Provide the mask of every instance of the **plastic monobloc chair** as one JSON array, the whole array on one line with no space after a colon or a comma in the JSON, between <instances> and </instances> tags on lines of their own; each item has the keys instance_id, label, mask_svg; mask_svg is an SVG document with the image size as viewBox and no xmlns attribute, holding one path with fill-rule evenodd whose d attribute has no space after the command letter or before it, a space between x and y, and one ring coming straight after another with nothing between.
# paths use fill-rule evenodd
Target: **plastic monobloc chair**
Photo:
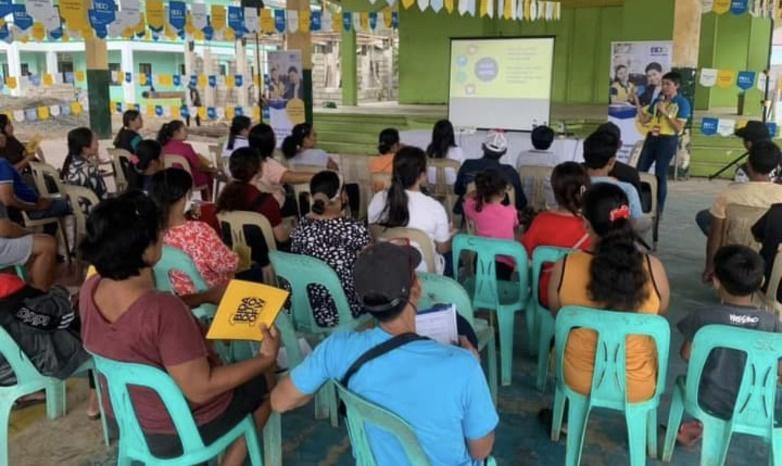
<instances>
[{"instance_id":1,"label":"plastic monobloc chair","mask_svg":"<svg viewBox=\"0 0 782 466\"><path fill-rule=\"evenodd\" d=\"M524 310L528 303L529 288L528 277L528 260L526 250L518 241L487 238L463 234L459 234L453 238L452 247L454 273L458 275L459 260L463 252L473 252L477 257L475 276L465 279L462 284L471 296L474 309L487 309L496 312L500 335L501 367L501 382L503 386L511 384L514 337L514 323L515 313ZM517 280L505 281L497 279L495 261L498 256L509 256L516 262Z\"/></svg>"},{"instance_id":2,"label":"plastic monobloc chair","mask_svg":"<svg viewBox=\"0 0 782 466\"><path fill-rule=\"evenodd\" d=\"M686 377L678 377L674 388L662 459L668 463L671 459L678 430L684 410L703 423L700 465L719 466L724 465L733 432L761 437L770 446L769 466L782 465L782 430L775 423L775 409L777 396L778 362L782 356L782 335L773 333L722 325L708 325L698 331L694 338ZM732 416L727 420L716 417L700 407L698 403L698 395L701 378L710 353L716 349L729 349L744 353L746 357L743 374Z\"/></svg>"},{"instance_id":3,"label":"plastic monobloc chair","mask_svg":"<svg viewBox=\"0 0 782 466\"><path fill-rule=\"evenodd\" d=\"M657 410L661 396L665 388L670 340L670 328L666 318L657 315L599 310L576 306L565 306L557 313L555 324L556 359L557 363L553 419L551 436L553 441L559 441L566 399L568 403L568 427L565 466L579 465L589 413L593 407L607 408L624 412L628 431L630 466L640 466L646 463L646 446L650 456L657 457ZM658 367L655 393L646 401L631 403L627 399L626 350L626 337L639 335L652 337L656 346ZM596 349L591 389L587 396L573 391L564 381L564 359L566 343L571 330L585 328L597 331Z\"/></svg>"}]
</instances>

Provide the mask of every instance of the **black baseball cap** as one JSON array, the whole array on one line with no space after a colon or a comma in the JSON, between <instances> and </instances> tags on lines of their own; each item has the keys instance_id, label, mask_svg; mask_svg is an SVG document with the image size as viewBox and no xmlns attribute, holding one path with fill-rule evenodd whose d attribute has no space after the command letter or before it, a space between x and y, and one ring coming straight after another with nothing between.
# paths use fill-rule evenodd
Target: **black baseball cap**
<instances>
[{"instance_id":1,"label":"black baseball cap","mask_svg":"<svg viewBox=\"0 0 782 466\"><path fill-rule=\"evenodd\" d=\"M754 120L752 121L748 121L745 126L735 131L735 135L747 141L753 142L770 139L770 134L766 125L759 121Z\"/></svg>"},{"instance_id":2,"label":"black baseball cap","mask_svg":"<svg viewBox=\"0 0 782 466\"><path fill-rule=\"evenodd\" d=\"M387 242L379 242L362 252L355 263L353 272L355 292L359 303L366 312L385 312L399 309L408 302L415 275L415 271L422 258L418 250L410 246L403 246Z\"/></svg>"}]
</instances>

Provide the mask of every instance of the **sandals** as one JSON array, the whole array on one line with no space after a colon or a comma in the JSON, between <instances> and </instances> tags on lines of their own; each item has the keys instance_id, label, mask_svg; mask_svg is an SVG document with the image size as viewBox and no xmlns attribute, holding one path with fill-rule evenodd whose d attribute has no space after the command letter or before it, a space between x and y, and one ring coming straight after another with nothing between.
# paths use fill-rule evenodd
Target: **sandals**
<instances>
[{"instance_id":1,"label":"sandals","mask_svg":"<svg viewBox=\"0 0 782 466\"><path fill-rule=\"evenodd\" d=\"M677 434L677 439L679 443L687 447L690 447L696 444L701 438L703 434L703 427L702 423L696 420L681 423L680 427Z\"/></svg>"}]
</instances>

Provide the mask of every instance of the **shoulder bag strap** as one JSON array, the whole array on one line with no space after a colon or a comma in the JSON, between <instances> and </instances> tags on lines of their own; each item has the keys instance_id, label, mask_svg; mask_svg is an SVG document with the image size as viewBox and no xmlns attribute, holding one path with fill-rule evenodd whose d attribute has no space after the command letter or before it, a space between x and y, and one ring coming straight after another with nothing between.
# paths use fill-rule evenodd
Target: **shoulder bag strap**
<instances>
[{"instance_id":1,"label":"shoulder bag strap","mask_svg":"<svg viewBox=\"0 0 782 466\"><path fill-rule=\"evenodd\" d=\"M360 356L349 368L340 380L342 386L347 388L350 378L366 363L403 345L416 341L429 339L411 332L406 333L397 335L382 343L371 348Z\"/></svg>"}]
</instances>

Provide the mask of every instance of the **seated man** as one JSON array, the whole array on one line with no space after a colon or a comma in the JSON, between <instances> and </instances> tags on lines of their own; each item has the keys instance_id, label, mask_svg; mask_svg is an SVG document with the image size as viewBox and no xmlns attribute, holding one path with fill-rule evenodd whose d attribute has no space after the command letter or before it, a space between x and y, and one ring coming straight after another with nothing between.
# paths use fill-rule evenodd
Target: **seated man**
<instances>
[{"instance_id":1,"label":"seated man","mask_svg":"<svg viewBox=\"0 0 782 466\"><path fill-rule=\"evenodd\" d=\"M769 180L769 173L779 165L782 156L779 147L774 143L768 140L758 142L752 145L748 160L748 173L750 181L746 183L732 183L718 195L709 211L702 211L697 214L696 221L704 233L708 235L706 255L706 262L702 278L706 284L712 281L714 269L714 255L723 242L723 229L726 216L727 206L731 204L769 209L773 204L782 203L782 185L774 183Z\"/></svg>"},{"instance_id":2,"label":"seated man","mask_svg":"<svg viewBox=\"0 0 782 466\"><path fill-rule=\"evenodd\" d=\"M522 185L525 192L530 193L534 192L534 181L532 177L523 177L524 171L522 167L527 166L537 166L554 167L563 161L558 156L555 152L550 150L555 137L554 131L549 126L536 126L531 133L531 141L534 149L520 152L515 162L510 164L517 167L518 172L522 174ZM556 200L551 186L550 177L546 177L544 184L544 190L546 205L552 208L556 206Z\"/></svg>"},{"instance_id":3,"label":"seated man","mask_svg":"<svg viewBox=\"0 0 782 466\"><path fill-rule=\"evenodd\" d=\"M57 249L57 243L53 237L43 234L35 234L21 227L9 219L4 205L0 204L0 267L7 267L26 264L32 286L42 291L47 291L51 286L54 280Z\"/></svg>"},{"instance_id":4,"label":"seated man","mask_svg":"<svg viewBox=\"0 0 782 466\"><path fill-rule=\"evenodd\" d=\"M491 452L498 419L480 363L470 352L455 346L448 346L426 339L412 340L381 355L354 371L346 388L398 415L413 428L423 449L433 464L465 465L480 464ZM378 243L360 255L354 267L354 279L357 296L362 306L378 320L378 327L360 332L350 331L333 334L276 386L272 393L272 409L283 412L305 405L322 385L331 379L340 380L358 358L390 339L416 332L416 307L421 294L421 286L414 273L421 255L413 248L386 243ZM409 464L397 440L385 432L369 428L368 432L369 442L378 464L399 466ZM463 338L461 345L475 351Z\"/></svg>"},{"instance_id":5,"label":"seated man","mask_svg":"<svg viewBox=\"0 0 782 466\"><path fill-rule=\"evenodd\" d=\"M609 175L623 182L628 183L634 186L638 192L639 196L643 197L640 178L638 170L634 167L616 159L614 166ZM596 132L604 132L613 136L616 140L616 149L617 153L622 148L623 144L621 137L621 129L615 124L611 122L607 122L602 124L597 128Z\"/></svg>"},{"instance_id":6,"label":"seated man","mask_svg":"<svg viewBox=\"0 0 782 466\"><path fill-rule=\"evenodd\" d=\"M456 213L461 213L462 199L466 193L468 184L473 182L476 175L488 170L497 170L502 174L508 184L513 186L515 193L515 199L510 200L515 204L516 210L522 210L528 204L520 180L519 174L513 166L501 163L500 158L508 151L508 142L504 132L491 130L482 146L484 153L482 158L466 160L459 170L454 187L454 193L460 197L454 209Z\"/></svg>"},{"instance_id":7,"label":"seated man","mask_svg":"<svg viewBox=\"0 0 782 466\"><path fill-rule=\"evenodd\" d=\"M770 140L771 136L767 126L763 122L753 120L748 122L745 126L736 130L735 135L742 139L743 145L748 152L755 143L765 140ZM748 168L748 164L745 160L736 170L734 176L734 181L739 182L749 182ZM778 168L769 173L769 178L773 179L778 171Z\"/></svg>"},{"instance_id":8,"label":"seated man","mask_svg":"<svg viewBox=\"0 0 782 466\"><path fill-rule=\"evenodd\" d=\"M584 155L585 165L593 185L599 183L610 183L618 186L625 192L631 212L631 221L635 230L640 233L646 232L651 226L651 218L643 215L638 192L633 185L619 180L610 174L616 162L617 143L615 137L609 133L597 131L588 136L584 143Z\"/></svg>"}]
</instances>

